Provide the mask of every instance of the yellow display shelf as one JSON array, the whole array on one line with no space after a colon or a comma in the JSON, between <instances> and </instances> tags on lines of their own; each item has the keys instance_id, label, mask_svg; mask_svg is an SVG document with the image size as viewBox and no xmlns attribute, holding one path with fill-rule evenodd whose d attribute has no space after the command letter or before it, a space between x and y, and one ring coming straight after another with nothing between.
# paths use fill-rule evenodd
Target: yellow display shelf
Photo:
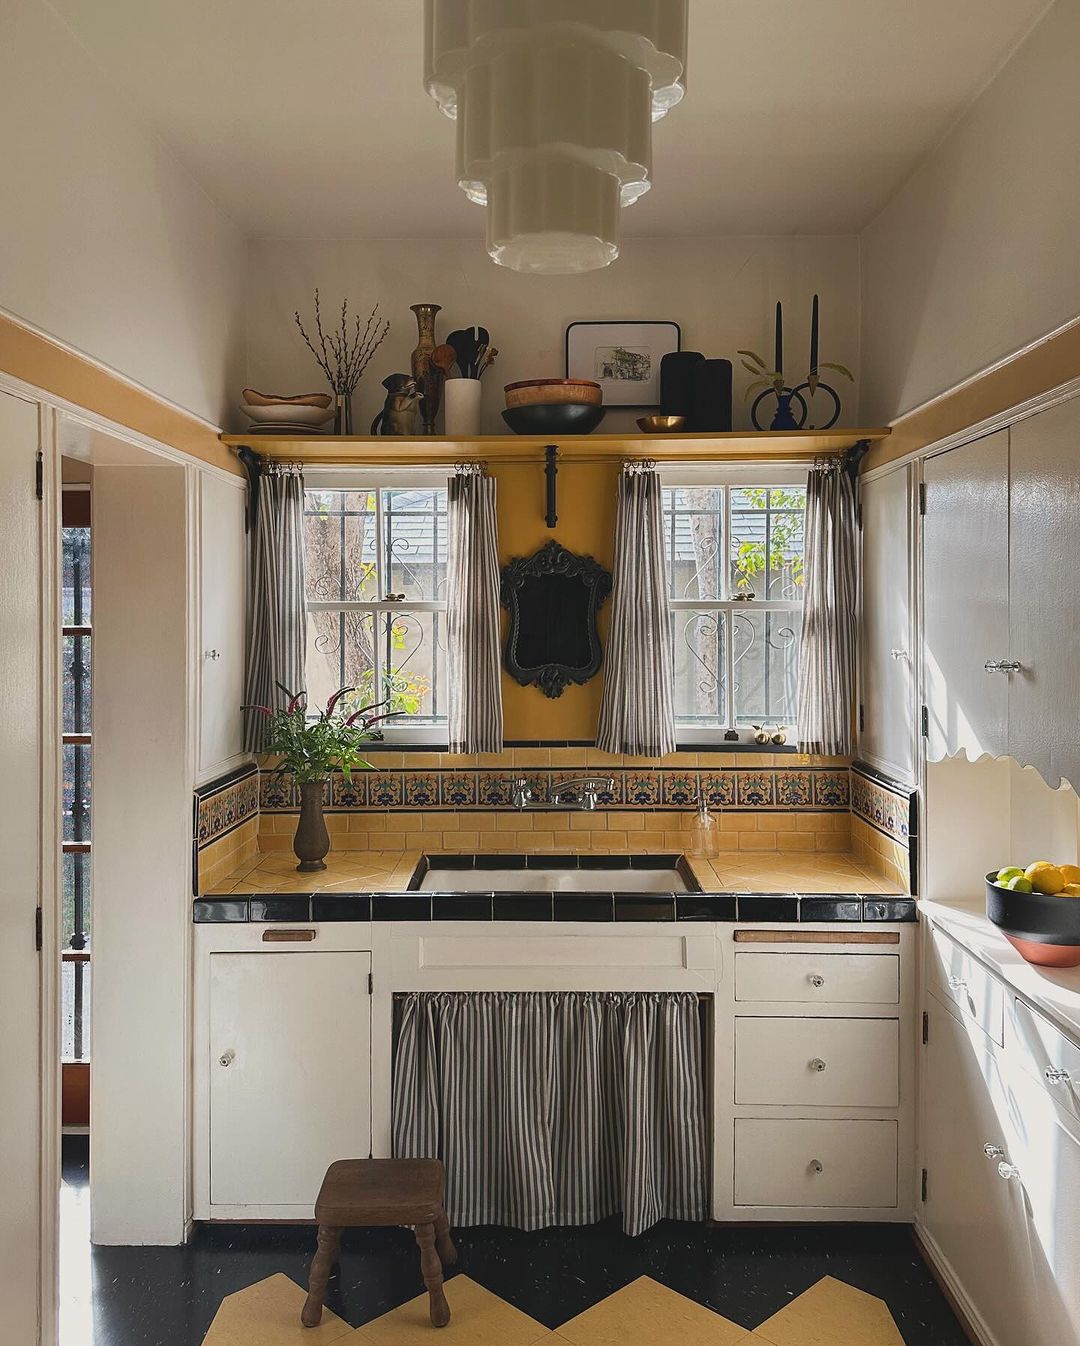
<instances>
[{"instance_id":1,"label":"yellow display shelf","mask_svg":"<svg viewBox=\"0 0 1080 1346\"><path fill-rule=\"evenodd\" d=\"M244 446L266 458L328 464L428 465L480 459L492 462L532 464L543 461L547 447L555 443L563 460L600 461L615 459L650 458L660 461L714 461L730 459L800 461L844 453L857 444L878 442L889 436L889 428L836 428L828 431L800 430L785 432L644 435L630 434L601 434L557 436L490 435L463 439L433 436L411 438L315 435L222 434L222 443L233 448Z\"/></svg>"}]
</instances>

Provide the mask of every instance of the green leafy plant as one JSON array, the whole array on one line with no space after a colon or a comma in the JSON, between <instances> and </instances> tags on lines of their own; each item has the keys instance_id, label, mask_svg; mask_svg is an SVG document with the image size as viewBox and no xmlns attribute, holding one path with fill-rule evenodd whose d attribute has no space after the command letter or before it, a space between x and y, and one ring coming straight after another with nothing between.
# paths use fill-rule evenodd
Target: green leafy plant
<instances>
[{"instance_id":1,"label":"green leafy plant","mask_svg":"<svg viewBox=\"0 0 1080 1346\"><path fill-rule=\"evenodd\" d=\"M285 708L276 710L263 705L245 706L241 709L254 711L267 717L265 750L280 758L276 774L290 773L298 784L326 779L334 769L340 769L351 782L352 770L374 770L373 765L361 754L361 746L379 736L372 726L401 712L395 710L373 715L385 702L365 706L346 715L342 706L343 698L354 692L356 688L344 687L333 694L317 717L308 719L306 693L292 693L278 683L287 700Z\"/></svg>"},{"instance_id":2,"label":"green leafy plant","mask_svg":"<svg viewBox=\"0 0 1080 1346\"><path fill-rule=\"evenodd\" d=\"M739 543L733 561L738 587L749 586L749 581L767 571L770 578L779 575L787 566L793 586L801 586L804 581L804 563L801 555L791 555L791 545L801 531L803 524L804 495L802 491L787 491L775 488L743 488L744 496L753 507L764 511L768 508L771 491L773 509L792 512L773 514L769 531L769 549L761 540L744 540Z\"/></svg>"}]
</instances>

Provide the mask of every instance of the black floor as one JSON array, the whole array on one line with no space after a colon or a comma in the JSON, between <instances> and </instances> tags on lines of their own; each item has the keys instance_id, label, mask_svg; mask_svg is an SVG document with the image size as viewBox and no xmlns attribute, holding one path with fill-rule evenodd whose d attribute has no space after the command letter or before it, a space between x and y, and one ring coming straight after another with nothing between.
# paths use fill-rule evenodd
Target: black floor
<instances>
[{"instance_id":1,"label":"black floor","mask_svg":"<svg viewBox=\"0 0 1080 1346\"><path fill-rule=\"evenodd\" d=\"M882 1225L751 1227L716 1227L664 1222L636 1239L623 1235L616 1218L593 1226L528 1233L500 1228L464 1229L453 1233L460 1253L457 1269L550 1328L555 1327L641 1275L647 1275L748 1328L755 1327L824 1276L830 1275L885 1300L908 1346L968 1346L966 1338L918 1254L906 1227ZM187 1247L92 1249L92 1335L74 1335L63 1346L199 1346L221 1300L227 1294L281 1271L303 1286L314 1242L314 1229L296 1226L202 1226ZM356 1327L421 1292L416 1248L409 1230L353 1230L344 1235L341 1264L330 1282L326 1305ZM64 1182L86 1182L85 1159L65 1140Z\"/></svg>"}]
</instances>

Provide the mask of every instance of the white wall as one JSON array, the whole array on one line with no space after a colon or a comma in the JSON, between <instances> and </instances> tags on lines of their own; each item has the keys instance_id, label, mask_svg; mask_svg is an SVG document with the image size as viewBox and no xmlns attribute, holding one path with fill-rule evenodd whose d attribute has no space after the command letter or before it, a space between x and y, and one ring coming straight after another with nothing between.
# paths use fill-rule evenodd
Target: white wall
<instances>
[{"instance_id":1,"label":"white wall","mask_svg":"<svg viewBox=\"0 0 1080 1346\"><path fill-rule=\"evenodd\" d=\"M1059 0L942 144L922 164L862 237L862 419L867 423L887 422L1080 315L1080 156L1075 145L1080 118L1080 0Z\"/></svg>"},{"instance_id":2,"label":"white wall","mask_svg":"<svg viewBox=\"0 0 1080 1346\"><path fill-rule=\"evenodd\" d=\"M736 367L735 427L750 424L742 392L748 378L738 366L737 348L748 347L772 360L774 302L784 301L788 373L803 378L808 360L810 300L816 290L822 302L822 358L841 361L858 373L858 246L855 237L627 239L621 259L606 270L573 277L530 277L507 271L490 262L479 238L483 221L478 210L476 240L255 241L251 244L247 296L248 383L263 390L286 393L321 389L323 379L292 322L297 307L309 328L314 287L321 289L324 319L347 295L353 305L369 310L376 299L392 324L390 335L371 363L354 406L356 432L364 433L383 401L382 377L405 369L417 336L411 302L441 302L436 335L442 339L456 327L480 323L488 328L501 356L485 379L484 430L504 433L502 386L517 379L564 375L564 328L575 319L639 318L668 319L681 323L684 348L734 360ZM609 413L603 429L615 431L632 426L634 413ZM845 394L844 422L854 425L856 395Z\"/></svg>"},{"instance_id":3,"label":"white wall","mask_svg":"<svg viewBox=\"0 0 1080 1346\"><path fill-rule=\"evenodd\" d=\"M240 310L245 248L240 233L194 183L169 152L140 125L138 114L115 92L60 19L40 0L4 0L0 25L0 145L0 307L190 411L218 424L237 396L242 356Z\"/></svg>"}]
</instances>

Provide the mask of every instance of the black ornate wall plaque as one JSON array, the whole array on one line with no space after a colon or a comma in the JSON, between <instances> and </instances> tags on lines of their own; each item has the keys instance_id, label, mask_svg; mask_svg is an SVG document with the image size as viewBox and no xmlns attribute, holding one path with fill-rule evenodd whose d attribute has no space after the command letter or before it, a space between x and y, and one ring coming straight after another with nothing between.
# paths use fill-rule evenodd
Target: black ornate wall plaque
<instances>
[{"instance_id":1,"label":"black ornate wall plaque","mask_svg":"<svg viewBox=\"0 0 1080 1346\"><path fill-rule=\"evenodd\" d=\"M560 696L568 682L583 684L596 674L603 661L596 616L612 589L612 575L590 556L578 556L552 540L531 556L515 558L502 569L501 600L511 617L504 657L505 669L521 685L536 684L550 699Z\"/></svg>"}]
</instances>

